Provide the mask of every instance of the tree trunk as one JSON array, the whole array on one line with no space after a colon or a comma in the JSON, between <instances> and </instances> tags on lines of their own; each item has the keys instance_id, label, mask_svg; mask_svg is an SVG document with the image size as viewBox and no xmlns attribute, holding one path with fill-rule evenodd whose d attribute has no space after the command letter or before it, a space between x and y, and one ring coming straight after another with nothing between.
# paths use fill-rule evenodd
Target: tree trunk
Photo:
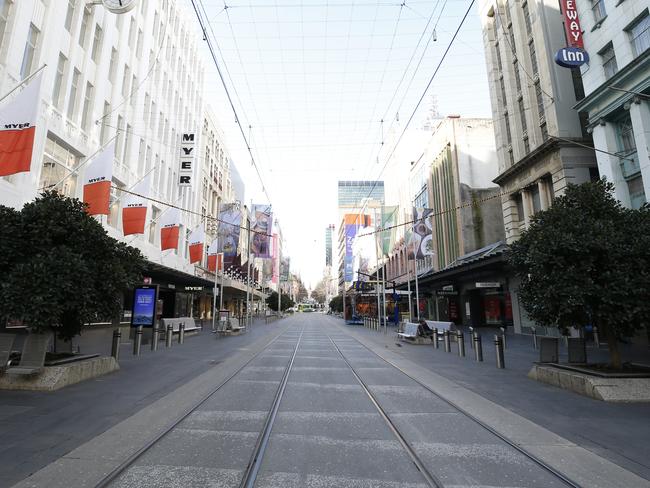
<instances>
[{"instance_id":1,"label":"tree trunk","mask_svg":"<svg viewBox=\"0 0 650 488\"><path fill-rule=\"evenodd\" d=\"M618 341L613 329L609 324L606 324L605 327L607 337L609 354L610 358L610 366L615 369L622 370L622 365L620 353L618 345Z\"/></svg>"}]
</instances>

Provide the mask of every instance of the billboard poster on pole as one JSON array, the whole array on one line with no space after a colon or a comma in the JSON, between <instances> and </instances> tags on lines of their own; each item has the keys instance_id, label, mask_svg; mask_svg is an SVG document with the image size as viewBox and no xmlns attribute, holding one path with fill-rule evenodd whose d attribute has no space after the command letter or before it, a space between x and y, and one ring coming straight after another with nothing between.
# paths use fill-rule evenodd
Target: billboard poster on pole
<instances>
[{"instance_id":1,"label":"billboard poster on pole","mask_svg":"<svg viewBox=\"0 0 650 488\"><path fill-rule=\"evenodd\" d=\"M272 229L272 210L270 205L253 205L252 209L253 211L252 220L253 224L251 229L253 233L251 240L251 253L259 258L271 258L270 241L270 236Z\"/></svg>"},{"instance_id":2,"label":"billboard poster on pole","mask_svg":"<svg viewBox=\"0 0 650 488\"><path fill-rule=\"evenodd\" d=\"M223 253L225 257L232 258L236 256L238 251L242 218L242 211L234 204L225 204L219 213L220 225L220 230L219 251Z\"/></svg>"}]
</instances>

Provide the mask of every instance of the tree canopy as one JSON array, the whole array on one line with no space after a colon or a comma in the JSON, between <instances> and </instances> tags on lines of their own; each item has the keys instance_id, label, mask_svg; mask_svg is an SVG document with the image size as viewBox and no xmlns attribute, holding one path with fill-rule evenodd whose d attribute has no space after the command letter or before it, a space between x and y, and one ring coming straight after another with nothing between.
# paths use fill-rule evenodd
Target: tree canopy
<instances>
[{"instance_id":1,"label":"tree canopy","mask_svg":"<svg viewBox=\"0 0 650 488\"><path fill-rule=\"evenodd\" d=\"M278 306L278 294L274 291L267 297L266 302L270 309L277 312ZM294 306L295 304L288 295L283 293L281 296L281 306L282 312Z\"/></svg>"},{"instance_id":2,"label":"tree canopy","mask_svg":"<svg viewBox=\"0 0 650 488\"><path fill-rule=\"evenodd\" d=\"M337 312L342 312L343 310L343 299L342 295L340 295L333 297L330 301L329 306L332 311Z\"/></svg>"},{"instance_id":3,"label":"tree canopy","mask_svg":"<svg viewBox=\"0 0 650 488\"><path fill-rule=\"evenodd\" d=\"M0 319L20 319L31 328L38 330L53 330L63 339L69 339L80 333L82 326L90 322L113 319L121 310L123 293L140 282L145 261L139 250L111 238L99 222L87 214L83 203L52 191L44 193L34 201L25 205L20 211L0 206L0 273L2 277L0 284Z\"/></svg>"},{"instance_id":4,"label":"tree canopy","mask_svg":"<svg viewBox=\"0 0 650 488\"><path fill-rule=\"evenodd\" d=\"M569 185L564 196L557 197L548 210L539 212L532 218L530 226L512 246L509 252L509 261L521 282L519 293L521 302L532 320L542 325L566 329L572 326L583 327L590 323L605 332L610 350L610 363L617 368L622 367L617 343L620 338L633 335L636 330L648 324L650 308L650 210L647 206L637 211L623 207L613 196L613 185L604 180L580 185Z\"/></svg>"}]
</instances>

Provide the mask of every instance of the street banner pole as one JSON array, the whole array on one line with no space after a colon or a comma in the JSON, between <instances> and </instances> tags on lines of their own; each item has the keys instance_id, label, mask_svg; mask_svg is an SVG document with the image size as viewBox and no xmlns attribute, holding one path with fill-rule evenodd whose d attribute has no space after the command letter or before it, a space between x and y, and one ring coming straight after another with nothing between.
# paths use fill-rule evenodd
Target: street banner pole
<instances>
[{"instance_id":1,"label":"street banner pole","mask_svg":"<svg viewBox=\"0 0 650 488\"><path fill-rule=\"evenodd\" d=\"M419 285L418 278L417 261L417 257L414 261L415 282L416 292L416 312L418 323L420 319L420 315L419 294Z\"/></svg>"},{"instance_id":2,"label":"street banner pole","mask_svg":"<svg viewBox=\"0 0 650 488\"><path fill-rule=\"evenodd\" d=\"M379 280L379 260L378 243L378 239L379 233L375 232L375 248L376 270L376 278L375 282L377 303L378 329L381 325L382 316L381 311L381 304ZM377 214L375 210L375 224L377 224ZM380 226L376 225L375 227L376 229Z\"/></svg>"},{"instance_id":3,"label":"street banner pole","mask_svg":"<svg viewBox=\"0 0 650 488\"><path fill-rule=\"evenodd\" d=\"M411 296L410 275L410 269L408 252L408 248L407 247L406 254L406 263L407 285L408 296L409 312L409 321L411 321L413 316L412 311L412 300Z\"/></svg>"},{"instance_id":4,"label":"street banner pole","mask_svg":"<svg viewBox=\"0 0 650 488\"><path fill-rule=\"evenodd\" d=\"M251 312L250 306L251 298L250 296L251 292L251 282L250 278L251 270L251 229L252 207L252 200L251 202L251 207L249 211L249 217L247 221L248 238L247 257L247 276L246 315L246 325L247 327L246 332L248 332L249 322L250 324Z\"/></svg>"}]
</instances>

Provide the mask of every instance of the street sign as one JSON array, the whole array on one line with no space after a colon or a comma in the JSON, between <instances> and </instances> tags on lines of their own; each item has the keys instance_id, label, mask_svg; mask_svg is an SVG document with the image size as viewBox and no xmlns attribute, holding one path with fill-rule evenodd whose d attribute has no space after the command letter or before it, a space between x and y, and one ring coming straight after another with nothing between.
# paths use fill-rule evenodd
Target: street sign
<instances>
[{"instance_id":1,"label":"street sign","mask_svg":"<svg viewBox=\"0 0 650 488\"><path fill-rule=\"evenodd\" d=\"M476 288L499 288L501 287L501 283L497 282L476 282L475 284Z\"/></svg>"},{"instance_id":2,"label":"street sign","mask_svg":"<svg viewBox=\"0 0 650 488\"><path fill-rule=\"evenodd\" d=\"M556 64L568 68L575 68L583 65L589 62L589 56L587 52L580 48L574 47L566 47L561 49L556 53L555 60Z\"/></svg>"}]
</instances>

